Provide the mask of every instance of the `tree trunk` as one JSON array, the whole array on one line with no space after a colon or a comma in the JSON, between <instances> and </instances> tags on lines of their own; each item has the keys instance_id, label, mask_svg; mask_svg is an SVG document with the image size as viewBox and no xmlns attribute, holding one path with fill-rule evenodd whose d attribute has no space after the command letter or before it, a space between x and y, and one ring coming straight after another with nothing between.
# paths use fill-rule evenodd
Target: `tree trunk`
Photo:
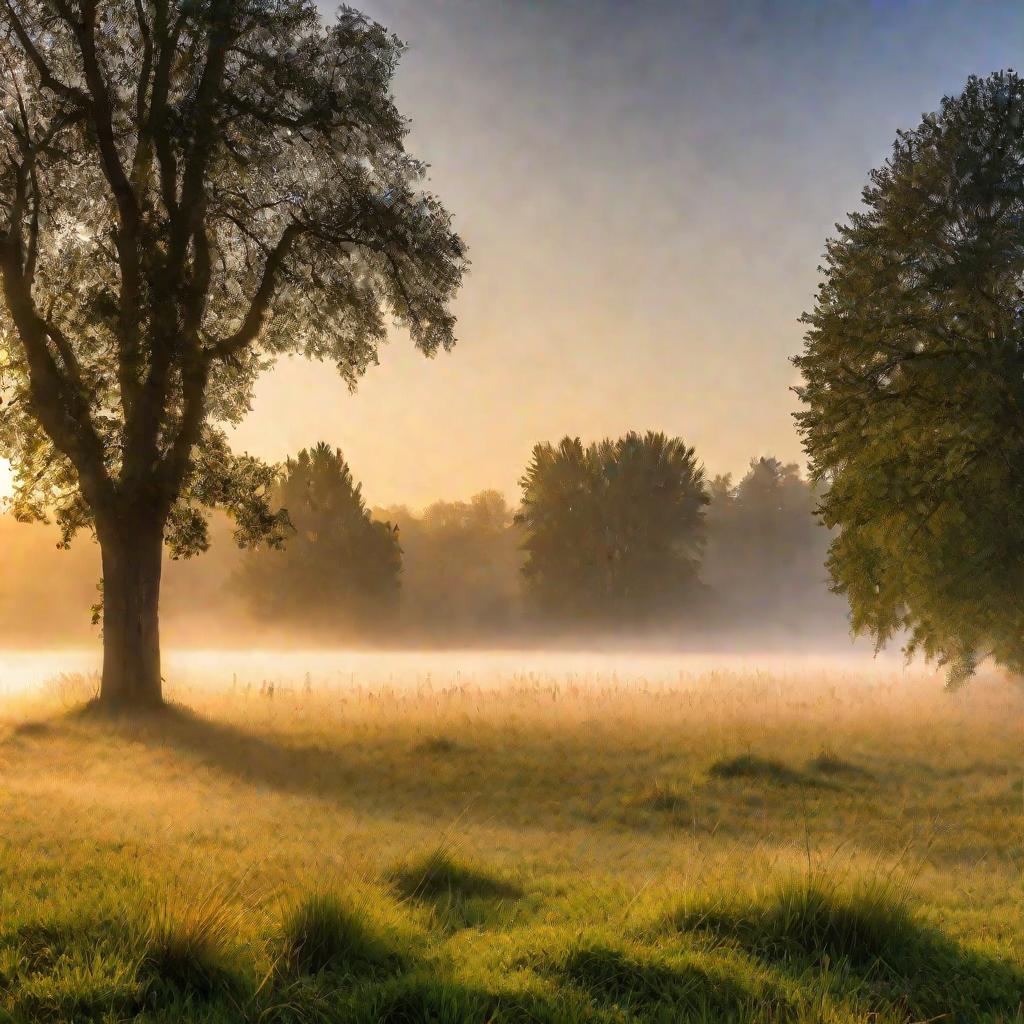
<instances>
[{"instance_id":1,"label":"tree trunk","mask_svg":"<svg viewBox=\"0 0 1024 1024\"><path fill-rule=\"evenodd\" d=\"M163 529L160 523L127 523L122 519L112 528L99 530L102 560L103 588L103 668L100 698L101 705L118 709L157 707L162 704L162 689L158 611L162 567Z\"/></svg>"}]
</instances>

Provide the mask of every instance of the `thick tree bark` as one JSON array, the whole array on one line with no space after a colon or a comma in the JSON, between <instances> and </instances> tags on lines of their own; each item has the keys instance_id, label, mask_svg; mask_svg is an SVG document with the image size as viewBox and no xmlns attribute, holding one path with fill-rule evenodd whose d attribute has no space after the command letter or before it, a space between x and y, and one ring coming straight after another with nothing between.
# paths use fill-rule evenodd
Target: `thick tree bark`
<instances>
[{"instance_id":1,"label":"thick tree bark","mask_svg":"<svg viewBox=\"0 0 1024 1024\"><path fill-rule=\"evenodd\" d=\"M99 703L113 709L157 707L162 704L162 688L158 613L162 565L163 529L159 522L122 520L113 527L99 530L102 560L103 588L103 669Z\"/></svg>"}]
</instances>

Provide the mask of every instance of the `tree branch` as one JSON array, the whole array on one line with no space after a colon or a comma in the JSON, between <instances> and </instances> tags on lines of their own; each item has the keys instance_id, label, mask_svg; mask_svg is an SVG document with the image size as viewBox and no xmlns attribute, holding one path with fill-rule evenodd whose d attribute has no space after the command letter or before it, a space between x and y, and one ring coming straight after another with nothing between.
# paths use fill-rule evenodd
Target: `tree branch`
<instances>
[{"instance_id":1,"label":"tree branch","mask_svg":"<svg viewBox=\"0 0 1024 1024\"><path fill-rule=\"evenodd\" d=\"M236 332L216 343L208 352L210 359L225 359L242 351L256 340L263 326L276 290L281 269L295 241L305 230L301 224L293 222L283 232L277 243L267 256L260 282L254 294L242 324Z\"/></svg>"},{"instance_id":2,"label":"tree branch","mask_svg":"<svg viewBox=\"0 0 1024 1024\"><path fill-rule=\"evenodd\" d=\"M39 75L41 84L50 91L85 108L89 105L88 97L78 88L70 86L56 77L15 12L10 0L2 0L10 24L20 45Z\"/></svg>"}]
</instances>

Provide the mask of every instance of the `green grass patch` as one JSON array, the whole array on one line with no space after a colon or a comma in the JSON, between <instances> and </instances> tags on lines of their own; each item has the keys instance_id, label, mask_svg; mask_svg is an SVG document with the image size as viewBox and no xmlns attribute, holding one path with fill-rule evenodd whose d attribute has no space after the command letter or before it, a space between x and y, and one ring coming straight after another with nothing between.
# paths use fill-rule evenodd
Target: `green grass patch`
<instances>
[{"instance_id":1,"label":"green grass patch","mask_svg":"<svg viewBox=\"0 0 1024 1024\"><path fill-rule=\"evenodd\" d=\"M397 968L402 964L403 958L362 909L343 903L336 894L321 891L309 894L294 906L284 921L281 960L284 970L292 976L313 975L325 971L333 971L355 976L379 973Z\"/></svg>"},{"instance_id":2,"label":"green grass patch","mask_svg":"<svg viewBox=\"0 0 1024 1024\"><path fill-rule=\"evenodd\" d=\"M428 901L446 899L519 900L523 894L521 887L515 883L458 858L442 847L423 856L401 863L389 873L388 879L400 895L408 899Z\"/></svg>"},{"instance_id":3,"label":"green grass patch","mask_svg":"<svg viewBox=\"0 0 1024 1024\"><path fill-rule=\"evenodd\" d=\"M24 922L13 933L4 937L0 962L0 975L4 992L17 993L17 1013L6 1019L36 1021L97 1021L134 1016L144 1004L148 985L139 977L140 947L137 930L128 923L109 916L90 916L83 913L67 917Z\"/></svg>"},{"instance_id":4,"label":"green grass patch","mask_svg":"<svg viewBox=\"0 0 1024 1024\"><path fill-rule=\"evenodd\" d=\"M891 686L852 687L841 704L821 681L757 676L709 678L707 687L555 686L529 678L499 687L312 694L282 686L271 703L254 688L222 697L191 688L177 694L196 710L117 718L34 704L8 709L3 729L4 841L0 859L0 1024L634 1024L1024 1024L1024 917L1020 881L1020 696L1000 683L956 697L896 678ZM861 780L861 764L883 785Z\"/></svg>"},{"instance_id":5,"label":"green grass patch","mask_svg":"<svg viewBox=\"0 0 1024 1024\"><path fill-rule=\"evenodd\" d=\"M746 753L737 756L719 759L709 767L708 774L713 778L725 780L737 779L758 781L785 785L809 782L806 777L779 760L759 756L752 753Z\"/></svg>"},{"instance_id":6,"label":"green grass patch","mask_svg":"<svg viewBox=\"0 0 1024 1024\"><path fill-rule=\"evenodd\" d=\"M850 761L843 758L836 752L830 748L824 748L808 761L808 770L830 777L839 777L869 779L872 775L866 769Z\"/></svg>"}]
</instances>

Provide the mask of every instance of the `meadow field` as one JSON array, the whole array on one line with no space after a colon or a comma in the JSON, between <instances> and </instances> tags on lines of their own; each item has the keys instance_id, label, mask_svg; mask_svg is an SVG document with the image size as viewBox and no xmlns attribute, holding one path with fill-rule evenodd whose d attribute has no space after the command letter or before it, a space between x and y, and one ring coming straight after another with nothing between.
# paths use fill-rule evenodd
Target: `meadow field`
<instances>
[{"instance_id":1,"label":"meadow field","mask_svg":"<svg viewBox=\"0 0 1024 1024\"><path fill-rule=\"evenodd\" d=\"M618 656L414 655L170 658L170 710L143 718L108 718L89 707L95 680L84 670L46 678L59 661L0 655L0 684L7 685L1 725L0 1019L13 1021L324 1022L803 1022L1024 1021L1024 687L997 674L983 674L961 693L945 693L939 675L890 663Z\"/></svg>"}]
</instances>

